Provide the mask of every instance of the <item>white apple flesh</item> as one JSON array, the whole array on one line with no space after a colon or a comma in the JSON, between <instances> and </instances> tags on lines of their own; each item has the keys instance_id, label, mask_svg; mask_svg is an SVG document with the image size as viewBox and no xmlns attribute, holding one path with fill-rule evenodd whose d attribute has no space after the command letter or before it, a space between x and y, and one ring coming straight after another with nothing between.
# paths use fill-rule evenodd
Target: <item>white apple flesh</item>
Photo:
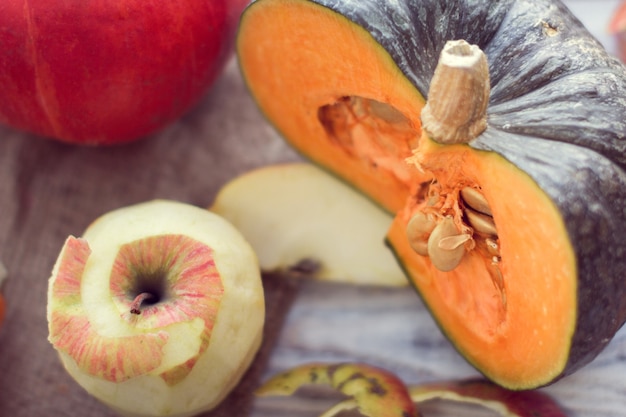
<instances>
[{"instance_id":1,"label":"white apple flesh","mask_svg":"<svg viewBox=\"0 0 626 417\"><path fill-rule=\"evenodd\" d=\"M259 259L261 269L267 271L285 271L297 266L303 262L310 261L320 266L314 275L317 279L368 285L401 286L409 284L406 277L389 248L385 244L385 237L393 219L391 215L343 182L312 164L306 163L286 163L259 168L227 182L218 193L211 210L230 221L245 237L253 247Z\"/></svg>"},{"instance_id":2,"label":"white apple flesh","mask_svg":"<svg viewBox=\"0 0 626 417\"><path fill-rule=\"evenodd\" d=\"M69 237L60 253L49 282L47 315L49 326L49 338L69 374L88 392L123 416L193 416L217 406L239 381L253 359L261 343L265 311L263 290L257 258L252 248L236 228L219 216L205 209L173 201L155 200L109 212L91 224L80 238Z\"/></svg>"}]
</instances>

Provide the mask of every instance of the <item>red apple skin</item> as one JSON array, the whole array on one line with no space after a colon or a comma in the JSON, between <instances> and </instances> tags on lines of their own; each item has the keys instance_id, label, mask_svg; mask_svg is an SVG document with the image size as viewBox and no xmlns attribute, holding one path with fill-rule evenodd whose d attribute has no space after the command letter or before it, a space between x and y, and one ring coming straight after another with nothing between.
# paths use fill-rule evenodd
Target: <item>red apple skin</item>
<instances>
[{"instance_id":1,"label":"red apple skin","mask_svg":"<svg viewBox=\"0 0 626 417\"><path fill-rule=\"evenodd\" d=\"M1 0L0 6L0 122L18 129L70 143L100 145L130 142L155 132L178 118L195 104L214 82L232 53L235 33L241 13L250 0Z\"/></svg>"}]
</instances>

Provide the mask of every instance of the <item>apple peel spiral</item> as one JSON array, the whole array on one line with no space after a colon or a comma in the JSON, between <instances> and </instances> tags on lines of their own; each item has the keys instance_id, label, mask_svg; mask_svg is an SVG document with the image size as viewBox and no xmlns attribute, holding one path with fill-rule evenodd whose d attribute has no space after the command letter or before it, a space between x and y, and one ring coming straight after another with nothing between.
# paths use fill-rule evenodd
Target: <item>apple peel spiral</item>
<instances>
[{"instance_id":1,"label":"apple peel spiral","mask_svg":"<svg viewBox=\"0 0 626 417\"><path fill-rule=\"evenodd\" d=\"M88 392L124 416L192 416L213 408L231 391L249 366L261 343L265 309L258 259L249 244L233 226L221 217L205 209L173 201L155 200L109 212L90 225L81 237L68 236L54 266L48 289L48 309L49 339L69 374Z\"/></svg>"}]
</instances>

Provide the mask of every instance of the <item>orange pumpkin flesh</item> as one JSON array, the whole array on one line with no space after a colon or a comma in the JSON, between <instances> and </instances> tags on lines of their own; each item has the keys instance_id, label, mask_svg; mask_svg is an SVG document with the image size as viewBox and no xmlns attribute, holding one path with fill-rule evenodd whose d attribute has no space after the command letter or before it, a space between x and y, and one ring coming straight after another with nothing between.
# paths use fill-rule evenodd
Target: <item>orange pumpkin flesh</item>
<instances>
[{"instance_id":1,"label":"orange pumpkin flesh","mask_svg":"<svg viewBox=\"0 0 626 417\"><path fill-rule=\"evenodd\" d=\"M365 29L330 9L311 2L295 0L263 0L244 12L238 39L238 54L244 78L260 108L272 123L297 150L365 193L396 216L387 236L387 241L441 328L464 357L494 382L511 389L526 389L548 384L579 367L582 362L572 344L579 320L577 255L561 211L533 178L496 152L486 152L467 145L441 145L432 141L423 129L420 119L425 100L384 49ZM427 191L436 186L444 201L439 201L438 214L453 215L459 228L466 227L460 190L467 186L479 189L489 204L497 230L498 257L495 261L485 245L485 237L474 233L470 247L456 268L446 273L435 267L428 256L419 255L409 244L406 227L412 216L432 203Z\"/></svg>"},{"instance_id":2,"label":"orange pumpkin flesh","mask_svg":"<svg viewBox=\"0 0 626 417\"><path fill-rule=\"evenodd\" d=\"M409 143L409 138L416 140L420 134L419 116L425 101L416 89L409 83L383 48L375 47L370 35L364 29L346 23L346 19L312 3L285 1L278 1L271 12L258 8L248 8L243 19L246 29L238 40L240 66L245 69L245 78L267 117L276 123L276 128L286 137L299 138L293 144L298 151L334 172L351 179L351 183L363 191L388 210L395 212L404 205L408 192L408 183L420 183L408 177L409 171L395 174L382 166L402 166L405 158L411 156L411 149L416 143ZM377 124L380 136L389 137L399 130L403 132L404 141L387 140L387 148L381 148L380 140L366 140L351 146L337 138L332 131L348 124L355 126L350 97L356 102L373 100L380 103L388 103L393 99L394 106L410 125L391 123L371 114L369 122L357 123L363 129L373 132L372 124ZM307 46L307 39L310 33L316 33L315 42ZM348 77L358 67L359 77ZM390 160L380 161L378 157L389 158L393 155ZM265 61L276 63L269 67ZM271 1L263 7L271 7ZM421 173L409 173L419 177ZM368 157L362 158L364 152Z\"/></svg>"},{"instance_id":3,"label":"orange pumpkin flesh","mask_svg":"<svg viewBox=\"0 0 626 417\"><path fill-rule=\"evenodd\" d=\"M407 221L419 205L409 205L397 215L388 235L388 241L419 292L443 329L452 329L446 334L467 359L487 375L510 387L520 380L547 383L561 373L568 359L568 345L574 331L576 308L576 268L574 255L558 211L531 179L497 154L472 150L464 145L439 146L424 136L418 149L444 187L450 185L457 188L466 184L480 184L483 193L490 204L498 230L501 261L498 266L506 279L499 284L494 277L490 257L477 248L467 253L458 267L449 272L442 272L435 268L428 257L417 255L409 245L406 232Z\"/></svg>"}]
</instances>

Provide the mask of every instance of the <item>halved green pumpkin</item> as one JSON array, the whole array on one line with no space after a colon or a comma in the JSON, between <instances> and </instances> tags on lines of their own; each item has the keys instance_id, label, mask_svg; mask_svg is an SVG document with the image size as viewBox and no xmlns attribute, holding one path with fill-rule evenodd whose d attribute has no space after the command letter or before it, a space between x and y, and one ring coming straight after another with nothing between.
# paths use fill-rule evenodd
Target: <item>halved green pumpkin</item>
<instances>
[{"instance_id":1,"label":"halved green pumpkin","mask_svg":"<svg viewBox=\"0 0 626 417\"><path fill-rule=\"evenodd\" d=\"M256 0L242 16L237 47L242 72L254 98L269 120L298 151L346 180L396 216L386 239L445 334L470 363L498 384L517 390L546 385L582 367L597 355L626 320L626 210L622 209L626 198L626 70L615 58L609 56L559 1L402 0L392 3L369 0ZM465 40L486 53L489 74L482 81L487 90L467 88L463 77L434 85L441 50L452 40ZM477 128L452 139L447 125L481 100L487 97ZM470 53L470 46L454 46L458 59ZM434 114L442 128L434 129L429 117Z\"/></svg>"}]
</instances>

